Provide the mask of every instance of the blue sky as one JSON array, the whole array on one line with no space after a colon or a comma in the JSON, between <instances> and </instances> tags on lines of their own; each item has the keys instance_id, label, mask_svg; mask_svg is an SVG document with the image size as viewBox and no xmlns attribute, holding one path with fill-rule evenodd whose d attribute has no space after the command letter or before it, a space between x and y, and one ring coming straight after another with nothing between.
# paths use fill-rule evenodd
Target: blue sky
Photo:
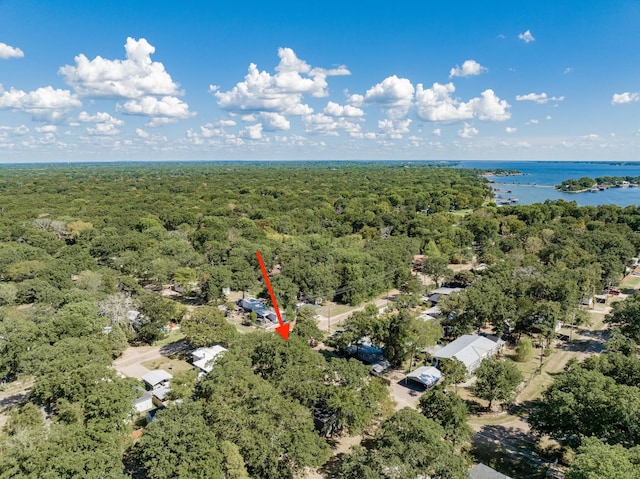
<instances>
[{"instance_id":1,"label":"blue sky","mask_svg":"<svg viewBox=\"0 0 640 479\"><path fill-rule=\"evenodd\" d=\"M640 143L640 77L639 46L640 4L634 1L619 1L371 2L242 2L240 8L223 2L0 0L0 162L153 159L517 159L635 159Z\"/></svg>"}]
</instances>

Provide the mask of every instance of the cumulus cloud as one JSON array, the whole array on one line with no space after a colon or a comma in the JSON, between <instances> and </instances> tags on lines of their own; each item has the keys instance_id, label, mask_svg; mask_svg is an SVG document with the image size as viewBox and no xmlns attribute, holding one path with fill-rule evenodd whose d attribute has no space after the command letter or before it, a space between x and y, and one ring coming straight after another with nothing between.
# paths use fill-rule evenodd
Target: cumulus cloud
<instances>
[{"instance_id":1,"label":"cumulus cloud","mask_svg":"<svg viewBox=\"0 0 640 479\"><path fill-rule=\"evenodd\" d=\"M469 139L472 138L478 134L479 132L478 130L467 123L464 123L463 129L458 131L458 137L465 139Z\"/></svg>"},{"instance_id":2,"label":"cumulus cloud","mask_svg":"<svg viewBox=\"0 0 640 479\"><path fill-rule=\"evenodd\" d=\"M613 94L611 103L614 105L624 104L634 102L640 101L640 94L636 92L625 92L618 94Z\"/></svg>"},{"instance_id":3,"label":"cumulus cloud","mask_svg":"<svg viewBox=\"0 0 640 479\"><path fill-rule=\"evenodd\" d=\"M329 101L323 112L329 116L338 117L360 117L364 116L364 111L361 109L351 105L345 105L343 106L331 101Z\"/></svg>"},{"instance_id":4,"label":"cumulus cloud","mask_svg":"<svg viewBox=\"0 0 640 479\"><path fill-rule=\"evenodd\" d=\"M35 131L39 133L53 133L57 132L58 129L56 125L43 125L45 126L35 128Z\"/></svg>"},{"instance_id":5,"label":"cumulus cloud","mask_svg":"<svg viewBox=\"0 0 640 479\"><path fill-rule=\"evenodd\" d=\"M564 96L556 97L555 96L549 97L545 91L539 94L535 93L530 93L523 95L516 95L516 101L531 101L540 104L545 104L551 101L562 101L566 98Z\"/></svg>"},{"instance_id":6,"label":"cumulus cloud","mask_svg":"<svg viewBox=\"0 0 640 479\"><path fill-rule=\"evenodd\" d=\"M382 134L392 139L402 139L404 134L410 133L409 127L412 121L411 119L396 120L390 119L387 119L378 121L378 128Z\"/></svg>"},{"instance_id":7,"label":"cumulus cloud","mask_svg":"<svg viewBox=\"0 0 640 479\"><path fill-rule=\"evenodd\" d=\"M343 117L338 118L320 113L318 114L308 115L303 118L306 133L317 135L332 136L339 136L339 131L343 131L347 133L351 136L358 137L361 133L361 126L357 123L350 121Z\"/></svg>"},{"instance_id":8,"label":"cumulus cloud","mask_svg":"<svg viewBox=\"0 0 640 479\"><path fill-rule=\"evenodd\" d=\"M4 43L0 42L0 59L20 58L24 57L24 52L19 48L10 46Z\"/></svg>"},{"instance_id":9,"label":"cumulus cloud","mask_svg":"<svg viewBox=\"0 0 640 479\"><path fill-rule=\"evenodd\" d=\"M440 128L436 128L434 129L433 129L432 133L436 136L441 136L441 130Z\"/></svg>"},{"instance_id":10,"label":"cumulus cloud","mask_svg":"<svg viewBox=\"0 0 640 479\"><path fill-rule=\"evenodd\" d=\"M257 116L257 120L262 124L264 131L286 131L290 129L290 123L285 116L275 112L262 112Z\"/></svg>"},{"instance_id":11,"label":"cumulus cloud","mask_svg":"<svg viewBox=\"0 0 640 479\"><path fill-rule=\"evenodd\" d=\"M8 91L5 91L0 84L0 109L11 109L17 111L23 111L32 115L34 119L46 121L57 121L66 113L71 110L82 106L81 102L76 95L67 90L55 89L50 86L42 87L30 92L26 92L12 88Z\"/></svg>"},{"instance_id":12,"label":"cumulus cloud","mask_svg":"<svg viewBox=\"0 0 640 479\"><path fill-rule=\"evenodd\" d=\"M23 124L17 127L1 126L0 127L0 134L3 136L7 136L8 134L12 134L20 136L27 134L30 130L29 129L26 125Z\"/></svg>"},{"instance_id":13,"label":"cumulus cloud","mask_svg":"<svg viewBox=\"0 0 640 479\"><path fill-rule=\"evenodd\" d=\"M518 36L518 38L522 40L526 43L529 43L535 41L535 37L531 34L530 30L526 30L524 33L520 33Z\"/></svg>"},{"instance_id":14,"label":"cumulus cloud","mask_svg":"<svg viewBox=\"0 0 640 479\"><path fill-rule=\"evenodd\" d=\"M259 111L280 113L290 115L310 115L314 110L302 102L303 96L324 97L328 95L328 87L327 78L331 76L351 74L345 66L334 69L326 69L313 67L297 57L294 51L290 48L279 48L278 53L280 60L274 75L264 71L259 71L256 64L251 63L244 81L237 83L231 90L223 92L217 86L211 85L209 90L215 95L221 108L228 111L243 112Z\"/></svg>"},{"instance_id":15,"label":"cumulus cloud","mask_svg":"<svg viewBox=\"0 0 640 479\"><path fill-rule=\"evenodd\" d=\"M135 133L137 137L142 138L149 138L149 136L150 136L148 132L140 128L136 128Z\"/></svg>"},{"instance_id":16,"label":"cumulus cloud","mask_svg":"<svg viewBox=\"0 0 640 479\"><path fill-rule=\"evenodd\" d=\"M353 106L368 105L373 105L384 109L391 118L401 118L406 115L413 102L415 89L410 80L394 75L386 78L366 91L365 95L350 95L349 100Z\"/></svg>"},{"instance_id":17,"label":"cumulus cloud","mask_svg":"<svg viewBox=\"0 0 640 479\"><path fill-rule=\"evenodd\" d=\"M170 96L166 96L159 99L153 96L150 96L139 99L127 101L124 105L118 105L117 109L125 114L146 116L150 118L147 126L153 127L192 117L196 114L189 111L189 105L176 97Z\"/></svg>"},{"instance_id":18,"label":"cumulus cloud","mask_svg":"<svg viewBox=\"0 0 640 479\"><path fill-rule=\"evenodd\" d=\"M258 123L258 124L248 126L242 130L239 135L245 138L253 140L259 140L263 138L262 132L263 128L262 124Z\"/></svg>"},{"instance_id":19,"label":"cumulus cloud","mask_svg":"<svg viewBox=\"0 0 640 479\"><path fill-rule=\"evenodd\" d=\"M480 97L471 99L467 102L462 102L450 96L455 90L454 84L450 83L443 85L436 82L431 88L424 88L422 84L418 84L416 92L416 112L421 119L431 121L453 122L477 118L484 121L504 121L510 118L511 114L508 110L511 105L505 100L500 100L491 89L483 91Z\"/></svg>"},{"instance_id":20,"label":"cumulus cloud","mask_svg":"<svg viewBox=\"0 0 640 479\"><path fill-rule=\"evenodd\" d=\"M129 99L135 99L150 95L155 96L179 95L179 88L166 71L163 63L151 61L151 56L155 51L155 47L149 44L145 38L138 40L128 37L125 45L126 59L109 60L98 56L90 61L83 53L75 57L75 66L67 65L60 68L59 72L68 84L73 87L79 95L102 98Z\"/></svg>"},{"instance_id":21,"label":"cumulus cloud","mask_svg":"<svg viewBox=\"0 0 640 479\"><path fill-rule=\"evenodd\" d=\"M484 67L474 60L471 59L464 62L461 67L456 64L456 67L451 69L450 72L449 78L460 77L477 76L489 70Z\"/></svg>"},{"instance_id":22,"label":"cumulus cloud","mask_svg":"<svg viewBox=\"0 0 640 479\"><path fill-rule=\"evenodd\" d=\"M517 130L517 128L513 127L506 127L505 130L505 132L511 134L511 133L515 133Z\"/></svg>"},{"instance_id":23,"label":"cumulus cloud","mask_svg":"<svg viewBox=\"0 0 640 479\"><path fill-rule=\"evenodd\" d=\"M569 74L573 72L574 70L574 68L572 67L567 67L563 70L563 74Z\"/></svg>"},{"instance_id":24,"label":"cumulus cloud","mask_svg":"<svg viewBox=\"0 0 640 479\"><path fill-rule=\"evenodd\" d=\"M105 112L99 112L94 115L91 115L84 111L78 115L78 120L83 123L95 123L95 127L87 127L86 130L89 135L100 136L109 136L118 134L120 132L117 127L121 126L125 123L121 120L116 118Z\"/></svg>"}]
</instances>

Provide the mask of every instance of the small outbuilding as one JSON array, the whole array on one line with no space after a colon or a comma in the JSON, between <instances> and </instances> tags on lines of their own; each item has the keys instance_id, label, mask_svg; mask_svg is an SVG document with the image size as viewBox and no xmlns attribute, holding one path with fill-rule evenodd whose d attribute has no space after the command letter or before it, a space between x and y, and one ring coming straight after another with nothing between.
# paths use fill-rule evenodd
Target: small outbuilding
<instances>
[{"instance_id":1,"label":"small outbuilding","mask_svg":"<svg viewBox=\"0 0 640 479\"><path fill-rule=\"evenodd\" d=\"M141 414L149 410L154 408L153 400L153 394L149 391L144 391L142 395L133 401L133 405L137 413Z\"/></svg>"},{"instance_id":2,"label":"small outbuilding","mask_svg":"<svg viewBox=\"0 0 640 479\"><path fill-rule=\"evenodd\" d=\"M406 379L411 380L418 383L422 385L427 389L432 387L436 385L442 378L442 373L436 368L432 366L423 366L407 374Z\"/></svg>"}]
</instances>

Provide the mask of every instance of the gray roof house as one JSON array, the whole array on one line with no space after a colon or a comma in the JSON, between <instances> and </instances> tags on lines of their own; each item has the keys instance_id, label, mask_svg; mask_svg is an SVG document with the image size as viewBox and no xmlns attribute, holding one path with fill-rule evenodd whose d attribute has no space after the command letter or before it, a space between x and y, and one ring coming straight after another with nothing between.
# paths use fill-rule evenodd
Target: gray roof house
<instances>
[{"instance_id":1,"label":"gray roof house","mask_svg":"<svg viewBox=\"0 0 640 479\"><path fill-rule=\"evenodd\" d=\"M507 476L483 464L478 464L469 470L469 479L513 479L509 476Z\"/></svg>"},{"instance_id":2,"label":"gray roof house","mask_svg":"<svg viewBox=\"0 0 640 479\"><path fill-rule=\"evenodd\" d=\"M471 373L480 366L480 364L484 358L492 357L500 351L504 345L504 341L497 338L494 340L484 336L474 335L463 335L436 352L434 355L435 360L456 358L464 363L469 373Z\"/></svg>"},{"instance_id":3,"label":"gray roof house","mask_svg":"<svg viewBox=\"0 0 640 479\"><path fill-rule=\"evenodd\" d=\"M173 378L171 374L161 369L151 371L143 376L142 375L142 380L152 389L160 389L158 388L168 387L169 384L169 380Z\"/></svg>"}]
</instances>

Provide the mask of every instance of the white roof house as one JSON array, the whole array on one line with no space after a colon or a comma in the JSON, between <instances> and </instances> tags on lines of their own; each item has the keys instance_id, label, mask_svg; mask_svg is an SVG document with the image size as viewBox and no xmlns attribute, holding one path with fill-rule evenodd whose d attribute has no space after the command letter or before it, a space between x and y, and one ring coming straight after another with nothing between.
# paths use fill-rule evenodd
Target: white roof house
<instances>
[{"instance_id":1,"label":"white roof house","mask_svg":"<svg viewBox=\"0 0 640 479\"><path fill-rule=\"evenodd\" d=\"M142 375L142 380L149 386L153 389L169 386L168 385L169 380L173 378L171 374L161 369L151 371L143 376Z\"/></svg>"},{"instance_id":2,"label":"white roof house","mask_svg":"<svg viewBox=\"0 0 640 479\"><path fill-rule=\"evenodd\" d=\"M213 365L218 356L219 356L228 350L220 345L213 345L215 346L198 348L192 352L193 365L205 373L209 372L213 369Z\"/></svg>"},{"instance_id":3,"label":"white roof house","mask_svg":"<svg viewBox=\"0 0 640 479\"><path fill-rule=\"evenodd\" d=\"M442 373L436 368L432 366L423 366L407 374L406 378L417 382L423 385L428 388L434 386L442 377Z\"/></svg>"},{"instance_id":4,"label":"white roof house","mask_svg":"<svg viewBox=\"0 0 640 479\"><path fill-rule=\"evenodd\" d=\"M487 337L475 335L463 335L438 351L433 355L437 359L448 359L455 358L463 362L467 368L469 374L479 367L483 359L494 355L504 346L504 341L498 339L495 341Z\"/></svg>"}]
</instances>

